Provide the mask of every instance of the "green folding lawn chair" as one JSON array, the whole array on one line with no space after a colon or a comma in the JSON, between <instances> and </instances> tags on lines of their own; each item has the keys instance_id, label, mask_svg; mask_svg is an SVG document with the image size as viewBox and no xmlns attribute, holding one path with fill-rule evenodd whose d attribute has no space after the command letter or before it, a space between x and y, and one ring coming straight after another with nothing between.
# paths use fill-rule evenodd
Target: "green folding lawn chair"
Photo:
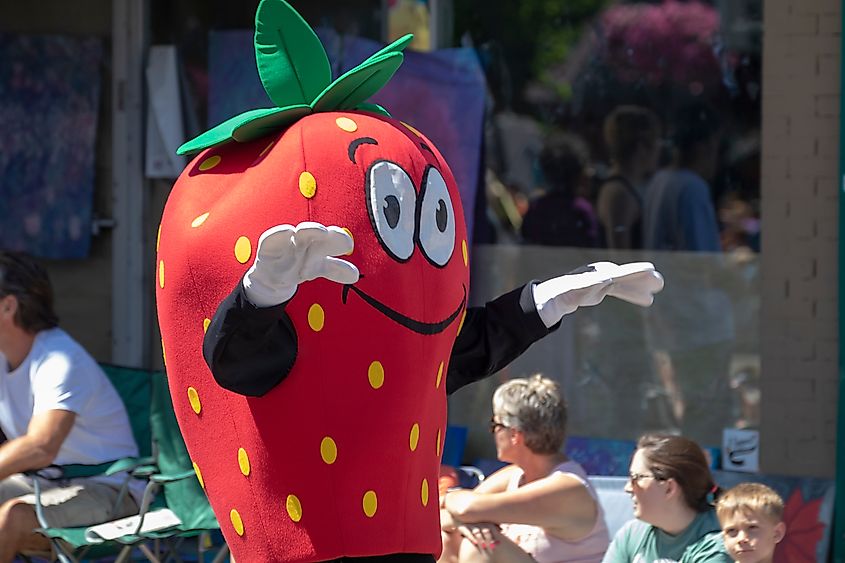
<instances>
[{"instance_id":1,"label":"green folding lawn chair","mask_svg":"<svg viewBox=\"0 0 845 563\"><path fill-rule=\"evenodd\" d=\"M144 420L148 438L144 444L153 444L151 457L134 460L124 460L107 468L96 467L110 472L130 466L135 476L142 476L148 482L140 509L138 522L133 524L134 531L114 539L98 541L89 532L90 528L51 528L43 521L41 533L50 538L62 563L117 555L116 563L127 560L136 547L150 562L179 561L183 541L189 538L196 543L198 561L206 561L206 551L217 549L213 562L218 563L226 559L228 552L227 545L215 546L209 541L212 533L219 530L219 526L195 474L175 417L165 375L160 372L110 366L103 366L110 378L125 376L146 382L146 391L128 388L133 386L115 385L127 405L139 445L144 438ZM164 529L141 532L148 515L169 509L178 519L180 524ZM140 414L135 412L130 401L138 403ZM134 394L131 398L123 396L124 388ZM73 466L70 471L79 471L87 466ZM146 396L146 408L139 407ZM136 415L141 418L136 429Z\"/></svg>"},{"instance_id":2,"label":"green folding lawn chair","mask_svg":"<svg viewBox=\"0 0 845 563\"><path fill-rule=\"evenodd\" d=\"M101 365L125 405L134 437L139 449L139 457L122 459L98 465L79 465L51 466L38 471L26 472L32 476L38 476L47 480L56 480L109 475L123 471L129 471L144 479L154 472L154 459L151 455L152 442L150 409L152 386L152 373L145 370L109 365ZM43 533L50 539L59 560L64 562L118 555L118 560L127 557L132 547L112 542L92 543L85 539L86 528L51 528L43 513L40 501L40 487L38 479L34 479L36 499L36 511ZM128 494L128 478L120 494Z\"/></svg>"}]
</instances>

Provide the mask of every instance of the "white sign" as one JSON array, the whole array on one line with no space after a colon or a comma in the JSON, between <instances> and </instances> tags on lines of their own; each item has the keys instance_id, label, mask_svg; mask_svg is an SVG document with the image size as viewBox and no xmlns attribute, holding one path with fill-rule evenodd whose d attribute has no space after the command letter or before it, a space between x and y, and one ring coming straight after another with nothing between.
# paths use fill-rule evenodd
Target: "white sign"
<instances>
[{"instance_id":1,"label":"white sign","mask_svg":"<svg viewBox=\"0 0 845 563\"><path fill-rule=\"evenodd\" d=\"M759 472L759 431L743 429L723 429L722 456L722 469L731 471L752 472Z\"/></svg>"}]
</instances>

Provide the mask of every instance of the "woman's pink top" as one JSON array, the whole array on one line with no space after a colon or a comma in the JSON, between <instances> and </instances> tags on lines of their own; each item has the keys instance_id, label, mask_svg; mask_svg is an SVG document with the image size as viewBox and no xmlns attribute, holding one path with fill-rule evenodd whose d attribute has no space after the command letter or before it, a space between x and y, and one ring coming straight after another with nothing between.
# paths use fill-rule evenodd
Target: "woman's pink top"
<instances>
[{"instance_id":1,"label":"woman's pink top","mask_svg":"<svg viewBox=\"0 0 845 563\"><path fill-rule=\"evenodd\" d=\"M575 461L567 461L554 468L552 473L559 472L576 479L584 485L591 496L596 502L598 509L596 521L592 529L582 538L576 541L567 541L548 534L543 528L534 525L502 523L500 526L502 533L535 559L539 563L599 563L608 547L610 540L602 508L583 468ZM520 470L515 472L506 490L516 490L524 472Z\"/></svg>"}]
</instances>

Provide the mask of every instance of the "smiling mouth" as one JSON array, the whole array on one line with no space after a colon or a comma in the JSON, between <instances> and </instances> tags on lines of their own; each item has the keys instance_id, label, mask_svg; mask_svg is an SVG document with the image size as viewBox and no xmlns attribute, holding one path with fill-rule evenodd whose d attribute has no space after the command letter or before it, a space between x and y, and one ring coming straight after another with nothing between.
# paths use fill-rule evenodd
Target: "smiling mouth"
<instances>
[{"instance_id":1,"label":"smiling mouth","mask_svg":"<svg viewBox=\"0 0 845 563\"><path fill-rule=\"evenodd\" d=\"M449 325L455 321L465 307L467 299L467 294L466 287L462 285L463 289L463 296L461 301L453 313L446 318L438 322L428 323L416 320L406 316L390 308L353 285L343 285L342 302L346 304L350 289L368 304L388 318L396 322L402 326L412 331L422 335L432 335L437 334L445 330Z\"/></svg>"}]
</instances>

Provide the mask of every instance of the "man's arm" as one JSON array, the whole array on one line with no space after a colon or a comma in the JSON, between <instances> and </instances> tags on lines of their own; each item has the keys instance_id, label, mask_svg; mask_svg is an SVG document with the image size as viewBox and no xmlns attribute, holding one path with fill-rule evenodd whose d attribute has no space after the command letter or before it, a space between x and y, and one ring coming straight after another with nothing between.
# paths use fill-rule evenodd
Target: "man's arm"
<instances>
[{"instance_id":1,"label":"man's arm","mask_svg":"<svg viewBox=\"0 0 845 563\"><path fill-rule=\"evenodd\" d=\"M64 410L48 410L33 417L24 436L9 441L0 446L0 480L23 471L42 468L51 464L55 459L61 447L75 423L76 413Z\"/></svg>"}]
</instances>

